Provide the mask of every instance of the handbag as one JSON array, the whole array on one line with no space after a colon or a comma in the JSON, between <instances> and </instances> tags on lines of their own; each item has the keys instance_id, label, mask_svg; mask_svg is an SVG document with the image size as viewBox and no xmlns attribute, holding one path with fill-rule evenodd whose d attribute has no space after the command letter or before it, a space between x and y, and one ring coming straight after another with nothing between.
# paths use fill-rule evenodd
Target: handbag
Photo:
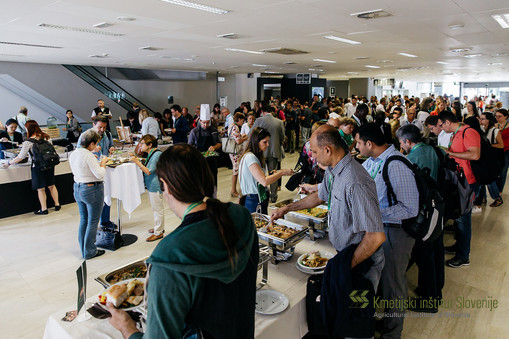
<instances>
[{"instance_id":1,"label":"handbag","mask_svg":"<svg viewBox=\"0 0 509 339\"><path fill-rule=\"evenodd\" d=\"M237 144L235 140L230 138L229 132L225 137L221 137L222 149L224 153L237 155L238 154L242 152L243 146L242 144Z\"/></svg>"},{"instance_id":2,"label":"handbag","mask_svg":"<svg viewBox=\"0 0 509 339\"><path fill-rule=\"evenodd\" d=\"M124 243L120 231L116 227L112 228L105 226L99 226L97 231L96 238L96 246L101 248L110 250L114 251L121 247Z\"/></svg>"}]
</instances>

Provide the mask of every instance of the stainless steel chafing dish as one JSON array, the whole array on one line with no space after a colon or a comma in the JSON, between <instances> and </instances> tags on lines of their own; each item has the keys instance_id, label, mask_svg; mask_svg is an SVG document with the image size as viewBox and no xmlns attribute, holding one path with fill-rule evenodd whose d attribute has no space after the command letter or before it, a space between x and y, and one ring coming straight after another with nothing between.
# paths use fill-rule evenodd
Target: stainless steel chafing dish
<instances>
[{"instance_id":1,"label":"stainless steel chafing dish","mask_svg":"<svg viewBox=\"0 0 509 339\"><path fill-rule=\"evenodd\" d=\"M308 226L309 231L310 239L314 241L318 238L323 238L326 230L328 226L328 217L326 216L321 218L302 213L296 211L292 211L285 214L285 219L298 224ZM269 211L273 211L284 206L298 200L288 199L289 200L284 200L276 204L269 207ZM326 210L329 208L325 205L320 205L316 207Z\"/></svg>"},{"instance_id":2,"label":"stainless steel chafing dish","mask_svg":"<svg viewBox=\"0 0 509 339\"><path fill-rule=\"evenodd\" d=\"M110 282L115 274L128 270L134 267L141 266L145 266L145 262L148 258L149 257L144 257L144 258L137 260L136 261L120 267L108 273L106 273L102 275L95 278L95 281L99 282L103 287L107 288L111 286Z\"/></svg>"},{"instance_id":3,"label":"stainless steel chafing dish","mask_svg":"<svg viewBox=\"0 0 509 339\"><path fill-rule=\"evenodd\" d=\"M261 282L257 285L257 289L259 289L266 285L268 281L268 263L271 259L270 250L268 246L260 246L259 251L259 256L258 271L262 269L262 278Z\"/></svg>"},{"instance_id":4,"label":"stainless steel chafing dish","mask_svg":"<svg viewBox=\"0 0 509 339\"><path fill-rule=\"evenodd\" d=\"M4 153L7 158L14 158L18 156L21 151L21 148L15 148L13 149L9 149L3 150ZM58 145L54 145L55 150L61 157L63 156L68 157L68 152L66 148Z\"/></svg>"}]
</instances>

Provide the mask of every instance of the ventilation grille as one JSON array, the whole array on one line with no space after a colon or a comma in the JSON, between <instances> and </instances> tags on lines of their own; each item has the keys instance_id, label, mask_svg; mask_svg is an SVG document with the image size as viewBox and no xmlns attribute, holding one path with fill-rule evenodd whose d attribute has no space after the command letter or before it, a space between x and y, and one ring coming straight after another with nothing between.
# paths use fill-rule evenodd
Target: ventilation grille
<instances>
[{"instance_id":1,"label":"ventilation grille","mask_svg":"<svg viewBox=\"0 0 509 339\"><path fill-rule=\"evenodd\" d=\"M38 25L39 27L57 29L62 30L79 32L86 33L103 35L110 36L123 36L124 34L108 32L106 31L96 30L77 27L65 26L59 25L55 25L42 23Z\"/></svg>"},{"instance_id":2,"label":"ventilation grille","mask_svg":"<svg viewBox=\"0 0 509 339\"><path fill-rule=\"evenodd\" d=\"M9 45L23 46L30 47L49 48L59 49L64 47L56 46L42 45L36 44L32 44L22 43L12 42L0 41L0 44Z\"/></svg>"},{"instance_id":3,"label":"ventilation grille","mask_svg":"<svg viewBox=\"0 0 509 339\"><path fill-rule=\"evenodd\" d=\"M352 14L355 15L359 18L364 19L368 19L366 20L373 19L387 17L391 16L393 15L381 9L377 10L376 10Z\"/></svg>"},{"instance_id":4,"label":"ventilation grille","mask_svg":"<svg viewBox=\"0 0 509 339\"><path fill-rule=\"evenodd\" d=\"M310 52L305 51L287 48L273 48L271 49L267 49L263 50L264 52L269 53L279 54L286 55L294 55L303 54L307 54Z\"/></svg>"}]
</instances>

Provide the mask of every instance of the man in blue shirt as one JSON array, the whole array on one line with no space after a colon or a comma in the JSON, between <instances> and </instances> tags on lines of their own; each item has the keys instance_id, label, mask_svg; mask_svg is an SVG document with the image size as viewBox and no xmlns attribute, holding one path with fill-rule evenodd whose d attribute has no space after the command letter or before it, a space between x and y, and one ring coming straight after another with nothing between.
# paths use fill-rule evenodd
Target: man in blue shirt
<instances>
[{"instance_id":1,"label":"man in blue shirt","mask_svg":"<svg viewBox=\"0 0 509 339\"><path fill-rule=\"evenodd\" d=\"M409 236L401 227L402 220L414 217L418 214L419 206L419 195L413 172L401 161L392 161L388 166L388 173L390 181L398 202L390 207L387 195L387 188L382 175L385 161L391 156L404 156L391 145L386 144L385 138L379 126L371 123L360 127L356 136L357 146L361 155L369 158L362 164L368 173L375 181L385 234L387 240L382 244L386 261L381 276L380 283L383 299L392 302L400 303L408 298L407 284L405 274L410 258L415 239ZM403 329L404 313L404 305L397 305L402 307L387 308L386 312L391 313L391 317L384 318L384 328L382 333L385 338L400 338Z\"/></svg>"},{"instance_id":2,"label":"man in blue shirt","mask_svg":"<svg viewBox=\"0 0 509 339\"><path fill-rule=\"evenodd\" d=\"M444 260L443 232L435 241L426 243L417 240L412 251L412 259L416 264L418 268L418 286L416 290L419 297L417 306L409 307L410 310L420 312L429 312L434 313L438 311L437 307L432 306L428 307L424 307L420 304L419 299L427 300L438 301L442 298L442 290L445 281ZM430 175L436 182L438 174L438 169L440 165L440 161L433 147L422 143L422 138L421 133L418 127L410 124L407 124L399 129L396 134L399 140L400 146L407 154L407 158L413 163L418 165L421 169L426 168L430 169Z\"/></svg>"},{"instance_id":3,"label":"man in blue shirt","mask_svg":"<svg viewBox=\"0 0 509 339\"><path fill-rule=\"evenodd\" d=\"M108 118L103 116L97 116L93 122L93 126L92 129L96 131L101 137L101 139L94 150L93 153L100 159L101 155L107 156L115 150L111 133L107 130L108 122ZM100 221L101 225L107 227L111 228L115 228L116 226L110 219L110 206L104 203ZM81 143L81 134L77 144L80 145Z\"/></svg>"}]
</instances>

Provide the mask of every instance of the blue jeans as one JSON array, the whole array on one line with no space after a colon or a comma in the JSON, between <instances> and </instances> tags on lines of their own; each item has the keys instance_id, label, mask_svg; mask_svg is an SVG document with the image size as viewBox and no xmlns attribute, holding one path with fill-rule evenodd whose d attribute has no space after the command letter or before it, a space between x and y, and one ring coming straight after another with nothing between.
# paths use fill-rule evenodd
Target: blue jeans
<instances>
[{"instance_id":1,"label":"blue jeans","mask_svg":"<svg viewBox=\"0 0 509 339\"><path fill-rule=\"evenodd\" d=\"M104 199L104 183L92 184L74 183L74 197L77 203L80 215L80 223L78 233L78 239L83 259L89 259L95 256L97 252L97 248L95 244L99 218L103 209Z\"/></svg>"},{"instance_id":2,"label":"blue jeans","mask_svg":"<svg viewBox=\"0 0 509 339\"><path fill-rule=\"evenodd\" d=\"M456 245L455 243L456 251L456 257L463 259L469 259L470 248L471 238L471 210L460 217L461 218L456 219L458 230L456 233ZM479 183L475 183L470 186L474 192L476 197L479 195L480 187Z\"/></svg>"},{"instance_id":3,"label":"blue jeans","mask_svg":"<svg viewBox=\"0 0 509 339\"><path fill-rule=\"evenodd\" d=\"M507 179L507 177L509 166L509 151L505 151L504 153L505 163L500 176L497 180L497 186L500 193L502 193Z\"/></svg>"},{"instance_id":4,"label":"blue jeans","mask_svg":"<svg viewBox=\"0 0 509 339\"><path fill-rule=\"evenodd\" d=\"M257 194L249 194L247 195L246 196L245 207L252 213L256 212L257 208L259 204L259 198ZM263 214L267 214L268 200L267 198L267 200L261 207L261 213Z\"/></svg>"},{"instance_id":5,"label":"blue jeans","mask_svg":"<svg viewBox=\"0 0 509 339\"><path fill-rule=\"evenodd\" d=\"M103 205L102 212L100 217L100 221L101 225L105 226L109 226L112 222L110 220L110 212L111 206L110 206L105 203Z\"/></svg>"},{"instance_id":6,"label":"blue jeans","mask_svg":"<svg viewBox=\"0 0 509 339\"><path fill-rule=\"evenodd\" d=\"M486 192L486 188L487 186L491 198L495 200L501 198L500 192L499 192L497 184L497 181L494 181L488 185L483 185L481 186L479 195L476 198L476 205L481 205L483 200L487 198Z\"/></svg>"}]
</instances>

